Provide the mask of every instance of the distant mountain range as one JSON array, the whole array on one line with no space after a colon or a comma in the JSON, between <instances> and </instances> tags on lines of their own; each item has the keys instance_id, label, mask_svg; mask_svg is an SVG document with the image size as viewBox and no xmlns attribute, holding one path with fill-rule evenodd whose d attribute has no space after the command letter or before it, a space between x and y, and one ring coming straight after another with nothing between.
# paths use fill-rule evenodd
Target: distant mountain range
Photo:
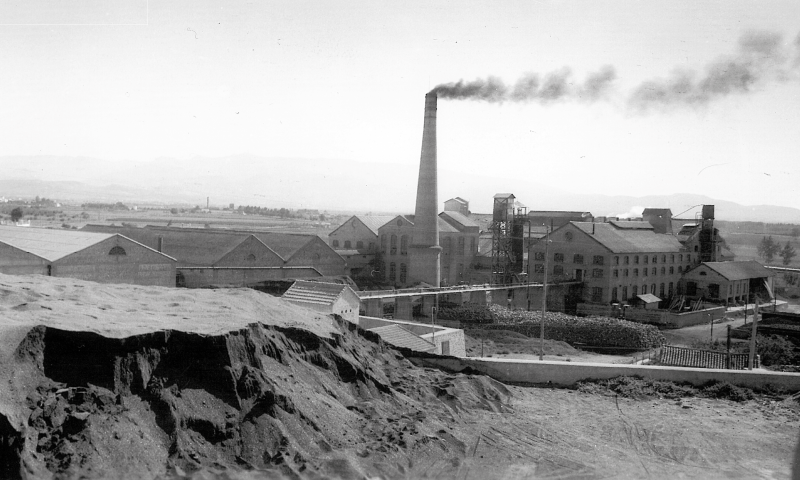
<instances>
[{"instance_id":1,"label":"distant mountain range","mask_svg":"<svg viewBox=\"0 0 800 480\"><path fill-rule=\"evenodd\" d=\"M0 195L8 198L41 196L63 201L82 201L205 205L208 196L212 205L223 206L230 204L294 208L311 208L332 211L413 213L416 193L417 167L416 163L402 164L371 163L329 159L265 158L243 155L217 158L159 159L152 161L107 161L93 158L43 156L1 157ZM678 193L670 195L641 197L614 195L578 194L511 175L504 177L459 171L439 170L439 198L441 206L447 198L458 196L471 200L470 207L473 212L491 212L494 193L512 193L531 210L563 210L588 211L595 215L622 216L635 213L643 207L668 208L679 218L692 218L703 204L715 204L716 218L723 220L800 224L800 209L769 205L747 206L696 194Z\"/></svg>"}]
</instances>

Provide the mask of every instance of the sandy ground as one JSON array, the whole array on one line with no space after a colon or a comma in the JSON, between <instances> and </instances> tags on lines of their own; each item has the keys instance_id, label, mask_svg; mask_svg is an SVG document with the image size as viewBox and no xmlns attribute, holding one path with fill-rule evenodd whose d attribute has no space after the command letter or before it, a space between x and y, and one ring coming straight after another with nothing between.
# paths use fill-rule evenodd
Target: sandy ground
<instances>
[{"instance_id":1,"label":"sandy ground","mask_svg":"<svg viewBox=\"0 0 800 480\"><path fill-rule=\"evenodd\" d=\"M694 397L675 400L652 398L639 400L563 389L505 386L481 376L453 374L413 366L395 350L340 327L330 319L251 290L192 290L106 285L42 277L0 277L0 386L0 413L28 428L27 440L50 471L41 470L32 478L48 478L64 459L85 458L86 464L73 463L61 478L108 478L111 467L124 465L139 478L297 478L398 478L492 479L791 478L791 464L800 424L796 400L776 401L765 397L740 403ZM321 338L339 338L330 344L266 329L249 339L260 342L257 356L237 356L241 378L234 388L243 396L239 404L226 402L197 375L186 381L183 358L150 382L145 393L132 394L90 388L87 393L46 378L32 370L34 363L13 363L8 360L33 325L47 325L66 330L94 332L117 339L167 328L216 336L254 323L302 328ZM283 476L251 465L255 460L271 464L294 461L305 468ZM552 359L586 359L569 346L550 344ZM228 346L241 345L244 354L248 343L229 338ZM173 465L200 465L192 474ZM68 346L58 346L62 354L70 353ZM163 418L172 419L165 431ZM238 459L247 454L251 464Z\"/></svg>"}]
</instances>

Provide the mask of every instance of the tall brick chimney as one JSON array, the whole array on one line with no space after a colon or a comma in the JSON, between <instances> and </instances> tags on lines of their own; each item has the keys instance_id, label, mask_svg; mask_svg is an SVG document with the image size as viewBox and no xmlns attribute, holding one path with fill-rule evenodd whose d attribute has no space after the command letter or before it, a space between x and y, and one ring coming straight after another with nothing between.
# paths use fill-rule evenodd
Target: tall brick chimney
<instances>
[{"instance_id":1,"label":"tall brick chimney","mask_svg":"<svg viewBox=\"0 0 800 480\"><path fill-rule=\"evenodd\" d=\"M440 254L442 249L439 245L438 216L437 158L436 129L437 94L433 92L426 94L421 156L417 192L412 245L410 247L410 269L409 276L412 282L423 282L438 287L440 286Z\"/></svg>"}]
</instances>

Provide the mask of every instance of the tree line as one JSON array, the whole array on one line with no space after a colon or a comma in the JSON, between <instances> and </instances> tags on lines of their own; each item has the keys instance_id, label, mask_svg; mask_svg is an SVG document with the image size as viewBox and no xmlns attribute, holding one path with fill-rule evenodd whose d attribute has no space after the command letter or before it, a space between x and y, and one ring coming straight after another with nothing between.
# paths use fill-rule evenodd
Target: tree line
<instances>
[{"instance_id":1,"label":"tree line","mask_svg":"<svg viewBox=\"0 0 800 480\"><path fill-rule=\"evenodd\" d=\"M768 263L772 263L776 256L779 256L782 260L783 265L788 266L797 254L796 250L788 240L782 248L779 243L773 240L772 236L765 236L758 245L757 248L758 255Z\"/></svg>"}]
</instances>

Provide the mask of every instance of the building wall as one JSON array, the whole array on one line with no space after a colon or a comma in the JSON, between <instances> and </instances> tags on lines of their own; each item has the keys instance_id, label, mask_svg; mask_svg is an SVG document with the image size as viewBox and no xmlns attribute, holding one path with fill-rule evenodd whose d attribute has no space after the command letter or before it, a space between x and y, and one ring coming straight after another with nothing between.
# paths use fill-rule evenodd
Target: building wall
<instances>
[{"instance_id":1,"label":"building wall","mask_svg":"<svg viewBox=\"0 0 800 480\"><path fill-rule=\"evenodd\" d=\"M48 275L47 267L48 262L44 259L6 244L0 242L0 273L11 275L28 275L35 274Z\"/></svg>"},{"instance_id":2,"label":"building wall","mask_svg":"<svg viewBox=\"0 0 800 480\"><path fill-rule=\"evenodd\" d=\"M346 275L346 261L332 249L319 237L315 237L298 251L293 254L291 258L286 261L286 266L312 266L324 276L339 276Z\"/></svg>"},{"instance_id":3,"label":"building wall","mask_svg":"<svg viewBox=\"0 0 800 480\"><path fill-rule=\"evenodd\" d=\"M379 230L379 247L382 258L381 271L385 282L400 287L409 285L410 276L409 274L411 261L409 257L410 247L413 242L413 225L402 217L398 217L382 226ZM392 244L393 235L395 240Z\"/></svg>"},{"instance_id":4,"label":"building wall","mask_svg":"<svg viewBox=\"0 0 800 480\"><path fill-rule=\"evenodd\" d=\"M202 267L177 267L178 286L189 288L206 288L212 286L246 286L255 285L266 281L303 278L314 278L322 276L319 272L310 267L300 268L287 268L283 267L269 268L262 268L256 267L252 268Z\"/></svg>"},{"instance_id":5,"label":"building wall","mask_svg":"<svg viewBox=\"0 0 800 480\"><path fill-rule=\"evenodd\" d=\"M378 247L378 236L358 219L354 216L328 235L328 244L334 249L365 249L372 252L377 251Z\"/></svg>"},{"instance_id":6,"label":"building wall","mask_svg":"<svg viewBox=\"0 0 800 480\"><path fill-rule=\"evenodd\" d=\"M471 270L476 261L478 238L478 232L466 233L460 232L456 233L448 232L440 233L440 244L443 250L440 257L441 273L441 286L453 285L457 285L461 283L469 283L471 276ZM461 247L461 239L463 239L463 251Z\"/></svg>"},{"instance_id":7,"label":"building wall","mask_svg":"<svg viewBox=\"0 0 800 480\"><path fill-rule=\"evenodd\" d=\"M688 297L694 299L700 297L728 302L743 301L749 297L750 279L746 279L730 281L705 265L701 265L696 268L685 275L682 282L682 293ZM714 295L712 284L716 285L718 294ZM693 283L696 286L693 288L689 285Z\"/></svg>"},{"instance_id":8,"label":"building wall","mask_svg":"<svg viewBox=\"0 0 800 480\"><path fill-rule=\"evenodd\" d=\"M652 285L656 286L655 295L663 299L669 298L669 284L672 283L673 294L677 293L678 283L681 277L681 273L692 265L691 253L669 252L635 253L612 253L580 229L570 224L551 234L548 249L548 282L563 280L580 280L584 282L583 301L589 303L608 303L614 301L628 301L637 294L652 293ZM531 277L534 282L542 282L545 262L543 257L545 249L544 239L531 245ZM598 257L602 263L596 265L594 257ZM664 284L664 296L661 295L661 284ZM576 258L576 254L582 256L582 263ZM568 239L568 231L573 238ZM646 267L647 275L643 274ZM647 291L643 292L645 284ZM655 264L652 257L656 257ZM653 268L657 269L653 275ZM616 288L616 300L614 296Z\"/></svg>"},{"instance_id":9,"label":"building wall","mask_svg":"<svg viewBox=\"0 0 800 480\"><path fill-rule=\"evenodd\" d=\"M256 238L251 236L238 245L230 252L214 263L214 266L241 267L245 266L262 267L276 267L283 266L284 262L282 258Z\"/></svg>"},{"instance_id":10,"label":"building wall","mask_svg":"<svg viewBox=\"0 0 800 480\"><path fill-rule=\"evenodd\" d=\"M120 283L174 287L176 279L176 262L161 254L122 237L115 236L53 262L52 271L53 276L74 278L102 283ZM115 255L109 254L114 247L120 247L125 250L125 255Z\"/></svg>"}]
</instances>

